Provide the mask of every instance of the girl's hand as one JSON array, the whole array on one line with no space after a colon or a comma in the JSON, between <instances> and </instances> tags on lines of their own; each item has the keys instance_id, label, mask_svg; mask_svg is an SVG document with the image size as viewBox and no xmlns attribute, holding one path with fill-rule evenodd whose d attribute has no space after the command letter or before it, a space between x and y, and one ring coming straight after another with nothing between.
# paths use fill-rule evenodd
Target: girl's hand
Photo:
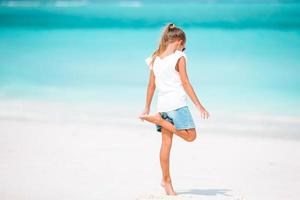
<instances>
[{"instance_id":1,"label":"girl's hand","mask_svg":"<svg viewBox=\"0 0 300 200\"><path fill-rule=\"evenodd\" d=\"M206 109L202 107L197 107L201 114L201 117L205 119L207 119L210 115Z\"/></svg>"},{"instance_id":2,"label":"girl's hand","mask_svg":"<svg viewBox=\"0 0 300 200\"><path fill-rule=\"evenodd\" d=\"M141 121L145 121L140 117L143 115L149 115L150 110L151 109L146 107L139 117L141 120Z\"/></svg>"}]
</instances>

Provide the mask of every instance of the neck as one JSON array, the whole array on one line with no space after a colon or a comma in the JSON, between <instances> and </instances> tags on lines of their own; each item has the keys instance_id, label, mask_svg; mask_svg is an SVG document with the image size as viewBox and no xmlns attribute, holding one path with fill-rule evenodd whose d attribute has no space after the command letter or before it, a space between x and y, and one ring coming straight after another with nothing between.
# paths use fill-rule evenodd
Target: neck
<instances>
[{"instance_id":1,"label":"neck","mask_svg":"<svg viewBox=\"0 0 300 200\"><path fill-rule=\"evenodd\" d=\"M170 53L174 53L176 50L176 46L171 44L169 44L165 50L164 53L168 53L166 54Z\"/></svg>"}]
</instances>

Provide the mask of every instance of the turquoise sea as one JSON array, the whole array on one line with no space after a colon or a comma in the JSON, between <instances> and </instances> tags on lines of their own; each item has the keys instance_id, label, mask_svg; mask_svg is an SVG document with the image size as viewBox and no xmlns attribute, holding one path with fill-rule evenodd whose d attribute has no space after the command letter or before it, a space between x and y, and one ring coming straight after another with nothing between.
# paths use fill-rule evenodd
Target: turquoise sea
<instances>
[{"instance_id":1,"label":"turquoise sea","mask_svg":"<svg viewBox=\"0 0 300 200\"><path fill-rule=\"evenodd\" d=\"M244 112L254 112L281 115L300 115L300 4L202 4L191 3L187 4L117 4L69 6L11 6L1 5L0 10L0 99L31 99L63 101L93 101L109 105L139 107L141 111L144 105L149 72L144 59L152 53L157 47L162 27L168 22L173 22L184 30L187 36L186 53L188 57L187 71L191 82L200 100L209 111Z\"/></svg>"}]
</instances>

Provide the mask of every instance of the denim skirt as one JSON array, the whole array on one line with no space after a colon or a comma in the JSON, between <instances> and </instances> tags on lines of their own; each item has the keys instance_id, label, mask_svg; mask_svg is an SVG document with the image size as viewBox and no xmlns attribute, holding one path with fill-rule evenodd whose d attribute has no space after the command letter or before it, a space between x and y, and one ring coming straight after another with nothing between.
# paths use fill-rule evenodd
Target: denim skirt
<instances>
[{"instance_id":1,"label":"denim skirt","mask_svg":"<svg viewBox=\"0 0 300 200\"><path fill-rule=\"evenodd\" d=\"M177 130L195 128L195 125L190 111L188 107L189 106L183 106L185 107L178 108L174 110L165 112L159 112L163 119L167 120L168 121L174 125ZM156 130L159 132L161 132L161 126L156 124Z\"/></svg>"}]
</instances>

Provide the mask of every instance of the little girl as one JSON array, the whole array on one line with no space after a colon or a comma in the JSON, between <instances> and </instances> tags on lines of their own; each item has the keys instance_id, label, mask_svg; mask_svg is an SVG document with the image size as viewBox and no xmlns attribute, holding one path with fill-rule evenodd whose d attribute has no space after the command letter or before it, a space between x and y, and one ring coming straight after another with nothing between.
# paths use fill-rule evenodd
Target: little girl
<instances>
[{"instance_id":1,"label":"little girl","mask_svg":"<svg viewBox=\"0 0 300 200\"><path fill-rule=\"evenodd\" d=\"M172 143L173 133L189 142L194 141L196 137L196 131L194 121L187 105L187 95L189 96L204 119L208 118L209 114L199 101L188 78L186 68L187 58L184 52L185 48L186 39L184 31L172 23L167 23L161 36L159 47L151 56L147 57L145 61L149 67L150 72L149 81L147 89L147 93L145 109L139 117L143 121L145 120L156 125L156 131L162 133L162 143L160 151L160 160L162 172L162 177L161 186L164 188L167 195L178 195L174 192L169 171L169 163L170 151ZM158 91L158 96L155 115L149 115L152 98L156 87Z\"/></svg>"}]
</instances>

